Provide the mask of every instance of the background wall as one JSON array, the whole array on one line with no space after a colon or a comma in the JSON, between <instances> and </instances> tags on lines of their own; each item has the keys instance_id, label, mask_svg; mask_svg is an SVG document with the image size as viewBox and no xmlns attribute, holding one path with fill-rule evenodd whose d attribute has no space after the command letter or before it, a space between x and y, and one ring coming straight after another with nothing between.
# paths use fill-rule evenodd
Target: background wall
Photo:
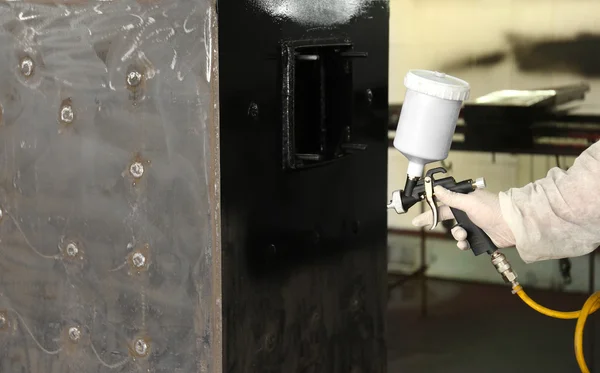
<instances>
[{"instance_id":1,"label":"background wall","mask_svg":"<svg viewBox=\"0 0 600 373\"><path fill-rule=\"evenodd\" d=\"M496 89L507 88L527 88L577 82L585 79L593 85L589 101L600 102L600 90L593 87L600 87L600 56L597 52L597 47L600 43L600 2L591 0L390 0L391 7L390 32L390 102L402 102L405 91L401 81L409 68L437 69L458 75L472 84L472 97L480 96Z\"/></svg>"},{"instance_id":2,"label":"background wall","mask_svg":"<svg viewBox=\"0 0 600 373\"><path fill-rule=\"evenodd\" d=\"M390 0L391 11L390 28L390 103L402 103L405 92L403 78L408 70L417 68L439 70L459 77L471 83L471 99L499 89L516 88L539 88L587 81L592 87L583 106L600 107L600 0ZM545 175L549 168L556 166L556 158L552 156L534 156L463 152L451 152L446 163L452 163L452 174L459 179L485 176L490 191L497 192L513 187L519 187ZM484 258L475 258L469 253L457 253L454 241L427 240L429 275L458 279L497 282L501 281ZM520 272L525 284L545 288L563 287L557 260L523 266ZM403 237L390 237L390 269L407 270L418 265L418 239ZM389 191L402 188L404 183L406 164L404 157L394 149L389 150ZM564 289L571 291L587 291L588 257L573 259L573 283ZM405 216L389 212L389 224L391 228L413 229L410 222L420 209L415 209ZM514 250L506 250L515 265L523 264ZM573 157L560 157L561 167L573 164Z\"/></svg>"}]
</instances>

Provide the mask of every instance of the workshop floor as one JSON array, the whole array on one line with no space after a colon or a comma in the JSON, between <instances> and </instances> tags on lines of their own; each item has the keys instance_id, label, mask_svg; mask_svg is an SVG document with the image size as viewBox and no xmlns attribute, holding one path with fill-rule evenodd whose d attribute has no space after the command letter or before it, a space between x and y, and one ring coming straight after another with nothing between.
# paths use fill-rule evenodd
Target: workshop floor
<instances>
[{"instance_id":1,"label":"workshop floor","mask_svg":"<svg viewBox=\"0 0 600 373\"><path fill-rule=\"evenodd\" d=\"M573 346L574 321L553 319L540 315L526 306L506 288L501 286L459 283L428 279L428 315L422 318L419 280L415 279L393 290L390 295L388 311L388 373L462 373L467 372L500 373L512 372L575 373L580 372L575 361ZM533 299L546 306L564 310L579 309L585 301L584 296L550 292L527 291ZM593 315L586 329L586 359L591 369L592 361L589 341L595 329L595 361L593 373L600 372L600 320L592 326Z\"/></svg>"}]
</instances>

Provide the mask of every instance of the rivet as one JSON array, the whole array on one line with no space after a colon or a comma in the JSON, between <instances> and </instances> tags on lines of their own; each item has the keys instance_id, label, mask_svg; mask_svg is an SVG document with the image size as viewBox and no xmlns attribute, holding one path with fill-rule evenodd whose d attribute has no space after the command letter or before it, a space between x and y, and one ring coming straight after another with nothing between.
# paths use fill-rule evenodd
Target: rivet
<instances>
[{"instance_id":1,"label":"rivet","mask_svg":"<svg viewBox=\"0 0 600 373\"><path fill-rule=\"evenodd\" d=\"M249 107L248 111L248 115L253 118L259 117L258 116L259 112L259 108L258 105L254 102L252 102Z\"/></svg>"},{"instance_id":2,"label":"rivet","mask_svg":"<svg viewBox=\"0 0 600 373\"><path fill-rule=\"evenodd\" d=\"M127 84L131 87L136 87L141 83L142 79L142 74L135 70L131 70L127 75L127 79L126 77Z\"/></svg>"},{"instance_id":3,"label":"rivet","mask_svg":"<svg viewBox=\"0 0 600 373\"><path fill-rule=\"evenodd\" d=\"M372 103L373 99L373 93L371 89L367 89L366 91L367 101L370 103Z\"/></svg>"},{"instance_id":4,"label":"rivet","mask_svg":"<svg viewBox=\"0 0 600 373\"><path fill-rule=\"evenodd\" d=\"M19 66L20 71L23 76L28 77L32 76L34 72L34 63L32 59L28 56L24 56L20 61Z\"/></svg>"},{"instance_id":5,"label":"rivet","mask_svg":"<svg viewBox=\"0 0 600 373\"><path fill-rule=\"evenodd\" d=\"M137 339L134 343L134 349L136 353L140 356L144 356L147 355L148 351L148 346L145 340L140 338L141 339Z\"/></svg>"},{"instance_id":6,"label":"rivet","mask_svg":"<svg viewBox=\"0 0 600 373\"><path fill-rule=\"evenodd\" d=\"M355 298L354 297L351 301L351 309L354 311L358 310L360 305L360 303L359 299Z\"/></svg>"},{"instance_id":7,"label":"rivet","mask_svg":"<svg viewBox=\"0 0 600 373\"><path fill-rule=\"evenodd\" d=\"M265 337L265 347L267 351L273 351L275 347L276 341L275 335L269 334Z\"/></svg>"},{"instance_id":8,"label":"rivet","mask_svg":"<svg viewBox=\"0 0 600 373\"><path fill-rule=\"evenodd\" d=\"M313 324L317 324L320 321L321 317L319 312L314 312L312 316L312 322Z\"/></svg>"},{"instance_id":9,"label":"rivet","mask_svg":"<svg viewBox=\"0 0 600 373\"><path fill-rule=\"evenodd\" d=\"M144 172L144 167L142 163L140 162L135 162L132 164L131 165L129 170L131 175L135 178L140 178L143 176Z\"/></svg>"},{"instance_id":10,"label":"rivet","mask_svg":"<svg viewBox=\"0 0 600 373\"><path fill-rule=\"evenodd\" d=\"M5 329L8 325L7 314L3 311L1 312L0 313L0 329Z\"/></svg>"},{"instance_id":11,"label":"rivet","mask_svg":"<svg viewBox=\"0 0 600 373\"><path fill-rule=\"evenodd\" d=\"M138 268L142 268L145 264L146 263L146 259L144 255L142 253L138 252L137 252L132 255L132 262L134 266Z\"/></svg>"},{"instance_id":12,"label":"rivet","mask_svg":"<svg viewBox=\"0 0 600 373\"><path fill-rule=\"evenodd\" d=\"M75 342L79 341L80 337L81 337L81 333L78 327L72 327L68 329L68 334L71 341Z\"/></svg>"},{"instance_id":13,"label":"rivet","mask_svg":"<svg viewBox=\"0 0 600 373\"><path fill-rule=\"evenodd\" d=\"M0 219L1 221L4 215L4 212L2 208L0 208Z\"/></svg>"},{"instance_id":14,"label":"rivet","mask_svg":"<svg viewBox=\"0 0 600 373\"><path fill-rule=\"evenodd\" d=\"M65 102L61 105L60 112L60 118L61 122L68 124L72 123L74 119L74 112L70 102Z\"/></svg>"},{"instance_id":15,"label":"rivet","mask_svg":"<svg viewBox=\"0 0 600 373\"><path fill-rule=\"evenodd\" d=\"M79 250L76 244L74 243L69 243L66 248L67 255L71 257L76 257L79 252Z\"/></svg>"}]
</instances>

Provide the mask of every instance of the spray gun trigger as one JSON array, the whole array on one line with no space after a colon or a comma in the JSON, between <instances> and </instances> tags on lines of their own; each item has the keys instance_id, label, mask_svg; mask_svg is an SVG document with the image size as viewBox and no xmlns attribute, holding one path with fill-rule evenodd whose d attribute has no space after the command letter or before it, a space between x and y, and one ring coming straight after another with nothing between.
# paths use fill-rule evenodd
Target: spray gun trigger
<instances>
[{"instance_id":1,"label":"spray gun trigger","mask_svg":"<svg viewBox=\"0 0 600 373\"><path fill-rule=\"evenodd\" d=\"M446 174L447 170L443 167L437 167L427 171L426 176L424 179L425 193L425 198L432 212L433 221L430 230L435 229L438 223L438 209L434 197L434 189L433 191L434 184L434 180L433 176L439 173Z\"/></svg>"},{"instance_id":2,"label":"spray gun trigger","mask_svg":"<svg viewBox=\"0 0 600 373\"><path fill-rule=\"evenodd\" d=\"M433 181L433 175L440 173L446 174L447 172L447 170L443 167L437 167L427 171L426 176L426 177L430 177Z\"/></svg>"},{"instance_id":3,"label":"spray gun trigger","mask_svg":"<svg viewBox=\"0 0 600 373\"><path fill-rule=\"evenodd\" d=\"M438 223L438 211L437 206L434 199L433 184L433 180L431 176L426 176L424 180L425 192L425 198L432 212L433 221L430 230L435 229Z\"/></svg>"}]
</instances>

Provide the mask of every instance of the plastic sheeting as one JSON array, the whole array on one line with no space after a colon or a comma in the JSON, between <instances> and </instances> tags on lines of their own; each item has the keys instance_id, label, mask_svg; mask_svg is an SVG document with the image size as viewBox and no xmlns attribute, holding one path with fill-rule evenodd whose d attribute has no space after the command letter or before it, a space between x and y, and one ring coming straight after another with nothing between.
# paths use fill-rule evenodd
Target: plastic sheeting
<instances>
[{"instance_id":1,"label":"plastic sheeting","mask_svg":"<svg viewBox=\"0 0 600 373\"><path fill-rule=\"evenodd\" d=\"M214 320L213 311L219 296L213 292L213 242L210 159L212 50L211 33L213 14L209 0L113 1L81 1L59 6L46 1L1 3L0 8L0 214L0 372L213 372L211 361Z\"/></svg>"}]
</instances>

